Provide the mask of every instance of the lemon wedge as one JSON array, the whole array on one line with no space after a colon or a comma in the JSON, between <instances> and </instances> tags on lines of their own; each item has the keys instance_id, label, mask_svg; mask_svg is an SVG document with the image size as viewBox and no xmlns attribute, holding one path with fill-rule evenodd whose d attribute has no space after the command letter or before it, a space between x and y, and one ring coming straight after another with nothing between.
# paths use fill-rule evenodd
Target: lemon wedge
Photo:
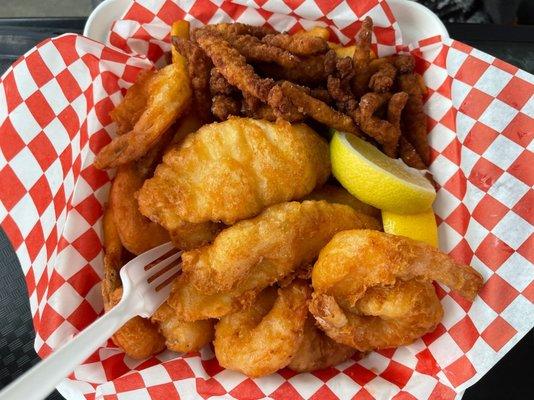
<instances>
[{"instance_id":1,"label":"lemon wedge","mask_svg":"<svg viewBox=\"0 0 534 400\"><path fill-rule=\"evenodd\" d=\"M432 208L422 213L416 214L398 214L387 211L382 211L382 217L384 232L396 235L409 237L409 238L427 243L435 247L438 247L438 237L436 220Z\"/></svg>"},{"instance_id":2,"label":"lemon wedge","mask_svg":"<svg viewBox=\"0 0 534 400\"><path fill-rule=\"evenodd\" d=\"M372 145L351 134L335 131L330 144L330 154L333 174L342 185L353 195L362 201L377 208L399 214L416 214L429 210L436 196L435 189L419 170L409 167L400 160L389 158Z\"/></svg>"}]
</instances>

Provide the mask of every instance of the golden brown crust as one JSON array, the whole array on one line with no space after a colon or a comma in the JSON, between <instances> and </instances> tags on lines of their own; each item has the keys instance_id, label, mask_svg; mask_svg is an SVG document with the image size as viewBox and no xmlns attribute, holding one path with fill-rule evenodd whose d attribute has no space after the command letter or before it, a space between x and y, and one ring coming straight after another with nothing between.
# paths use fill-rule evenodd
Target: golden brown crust
<instances>
[{"instance_id":1,"label":"golden brown crust","mask_svg":"<svg viewBox=\"0 0 534 400\"><path fill-rule=\"evenodd\" d=\"M330 166L327 143L308 127L302 124L277 124L246 118L231 118L224 122L207 125L185 139L181 146L170 149L165 155L153 178L146 180L138 196L141 213L172 231L183 222L199 223L211 221L229 224L256 215L269 205L302 197L311 192L315 187L324 183L330 174Z\"/></svg>"}]
</instances>

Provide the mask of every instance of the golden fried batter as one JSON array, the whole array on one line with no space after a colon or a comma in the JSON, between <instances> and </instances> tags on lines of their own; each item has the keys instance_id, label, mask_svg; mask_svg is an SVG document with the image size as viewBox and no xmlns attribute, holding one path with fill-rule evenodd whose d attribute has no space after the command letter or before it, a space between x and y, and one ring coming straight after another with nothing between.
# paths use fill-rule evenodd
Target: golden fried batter
<instances>
[{"instance_id":1,"label":"golden fried batter","mask_svg":"<svg viewBox=\"0 0 534 400\"><path fill-rule=\"evenodd\" d=\"M178 319L173 310L167 303L163 303L152 317L152 320L158 324L160 332L165 338L165 344L168 349L177 352L185 353L199 350L204 346L212 341L214 336L214 325L212 320L206 320L191 322L185 322Z\"/></svg>"},{"instance_id":2,"label":"golden fried batter","mask_svg":"<svg viewBox=\"0 0 534 400\"><path fill-rule=\"evenodd\" d=\"M308 372L323 369L334 366L343 362L352 357L356 352L354 348L341 344L336 342L315 326L315 320L310 314L305 323L302 342L288 366L291 369L297 372Z\"/></svg>"},{"instance_id":3,"label":"golden fried batter","mask_svg":"<svg viewBox=\"0 0 534 400\"><path fill-rule=\"evenodd\" d=\"M210 318L218 318L228 313L249 305L260 291L295 272L300 267L305 266L315 259L321 249L335 233L348 229L366 228L371 229L380 229L380 223L372 217L359 213L347 206L339 204L330 204L324 201L306 201L285 203L269 207L256 218L239 222L223 231L211 246L201 248L183 255L185 275L180 276L175 282L168 302L175 310L179 318L187 321ZM196 289L191 282L192 277L196 284L214 292L224 287L232 289L213 294L207 294Z\"/></svg>"},{"instance_id":4,"label":"golden fried batter","mask_svg":"<svg viewBox=\"0 0 534 400\"><path fill-rule=\"evenodd\" d=\"M338 233L323 249L312 271L312 284L315 291L310 310L323 330L333 339L362 351L397 346L410 343L425 333L433 330L442 317L442 309L431 283L435 280L448 286L471 301L483 285L482 277L472 267L458 263L432 246L407 238L369 230L353 230Z\"/></svg>"},{"instance_id":5,"label":"golden fried batter","mask_svg":"<svg viewBox=\"0 0 534 400\"><path fill-rule=\"evenodd\" d=\"M140 212L172 232L184 222L197 223L221 221L229 225L237 221L257 215L262 209L269 205L304 197L317 186L325 182L330 172L330 166L327 143L308 127L302 124L291 125L282 123L277 124L246 118L231 118L224 122L206 125L197 132L188 136L182 144L169 150L156 170L154 177L146 181L139 193Z\"/></svg>"},{"instance_id":6,"label":"golden fried batter","mask_svg":"<svg viewBox=\"0 0 534 400\"><path fill-rule=\"evenodd\" d=\"M119 167L111 187L110 196L110 201L114 211L114 215L116 222L116 226L122 243L127 250L132 253L138 255L152 248L169 241L169 236L167 232L164 228L145 217L139 212L137 201L135 197L136 192L140 189L144 181L144 176L133 162Z\"/></svg>"},{"instance_id":7,"label":"golden fried batter","mask_svg":"<svg viewBox=\"0 0 534 400\"><path fill-rule=\"evenodd\" d=\"M277 34L271 34L263 37L262 41L268 44L287 50L296 55L312 55L326 52L329 48L327 42L322 38L310 35L292 35L281 33Z\"/></svg>"},{"instance_id":8,"label":"golden fried batter","mask_svg":"<svg viewBox=\"0 0 534 400\"><path fill-rule=\"evenodd\" d=\"M154 146L171 125L179 118L189 105L192 92L185 65L185 61L178 63L173 63L156 72L149 81L146 89L148 96L144 109L131 131L115 138L97 154L94 164L99 169L112 168L138 159Z\"/></svg>"},{"instance_id":9,"label":"golden fried batter","mask_svg":"<svg viewBox=\"0 0 534 400\"><path fill-rule=\"evenodd\" d=\"M311 291L306 283L297 281L287 287L277 290L270 288L261 293L250 308L224 316L216 325L214 347L216 356L221 366L233 370L239 371L250 377L257 377L271 374L284 367L288 364L301 345L307 313L307 302Z\"/></svg>"},{"instance_id":10,"label":"golden fried batter","mask_svg":"<svg viewBox=\"0 0 534 400\"><path fill-rule=\"evenodd\" d=\"M302 203L297 202L285 203L270 207L254 219L242 221L222 231L216 238L212 245L186 252L182 256L182 268L196 288L206 293L214 293L253 287L246 284L254 275L258 275L260 271L264 271L263 276L274 276L273 283L300 267L308 265L315 259L317 252L336 232L357 225L378 229L379 225L376 219L356 212L345 206L318 201L306 201Z\"/></svg>"}]
</instances>

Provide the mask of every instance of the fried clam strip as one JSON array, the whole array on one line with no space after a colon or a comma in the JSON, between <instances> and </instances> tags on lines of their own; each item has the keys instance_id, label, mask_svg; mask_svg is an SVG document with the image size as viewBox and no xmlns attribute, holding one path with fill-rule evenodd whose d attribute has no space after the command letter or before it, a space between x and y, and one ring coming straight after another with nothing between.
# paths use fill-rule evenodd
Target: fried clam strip
<instances>
[{"instance_id":1,"label":"fried clam strip","mask_svg":"<svg viewBox=\"0 0 534 400\"><path fill-rule=\"evenodd\" d=\"M352 89L355 96L359 99L362 95L368 91L368 86L371 75L371 72L369 68L369 64L371 60L370 52L371 50L371 40L372 36L373 22L370 17L366 17L364 20L360 29L356 36L355 50L353 56L353 60L355 75L352 81Z\"/></svg>"},{"instance_id":2,"label":"fried clam strip","mask_svg":"<svg viewBox=\"0 0 534 400\"><path fill-rule=\"evenodd\" d=\"M242 104L239 93L236 88L229 84L222 74L218 72L216 68L212 68L210 75L209 88L213 97L211 111L216 118L221 121L228 119L230 115L238 116L241 114Z\"/></svg>"},{"instance_id":3,"label":"fried clam strip","mask_svg":"<svg viewBox=\"0 0 534 400\"><path fill-rule=\"evenodd\" d=\"M273 373L289 364L292 358L301 346L307 313L307 302L311 291L305 282L297 281L284 288L277 290L273 288L269 288L262 292L251 307L225 316L217 323L215 330L214 350L218 361L222 367L242 372L250 377L259 377Z\"/></svg>"},{"instance_id":4,"label":"fried clam strip","mask_svg":"<svg viewBox=\"0 0 534 400\"><path fill-rule=\"evenodd\" d=\"M339 233L325 246L312 270L312 284L315 292L309 308L320 326L332 339L361 351L392 347L410 343L422 335L434 329L442 317L443 311L431 282L437 281L458 292L468 300L473 300L483 284L482 276L470 266L460 264L430 245L407 238L369 230L352 230Z\"/></svg>"},{"instance_id":5,"label":"fried clam strip","mask_svg":"<svg viewBox=\"0 0 534 400\"><path fill-rule=\"evenodd\" d=\"M165 339L165 344L168 349L176 352L185 353L199 350L213 340L214 334L214 324L213 320L204 320L192 322L186 322L182 321L177 318L173 309L165 302L155 313L152 317L152 321L158 324L159 330Z\"/></svg>"},{"instance_id":6,"label":"fried clam strip","mask_svg":"<svg viewBox=\"0 0 534 400\"><path fill-rule=\"evenodd\" d=\"M400 133L390 122L380 119L374 115L377 110L391 98L391 93L371 93L366 94L361 98L358 109L350 114L358 124L362 131L381 145L386 155L392 157L396 156L395 151Z\"/></svg>"},{"instance_id":7,"label":"fried clam strip","mask_svg":"<svg viewBox=\"0 0 534 400\"><path fill-rule=\"evenodd\" d=\"M241 91L246 92L266 102L269 91L274 84L273 80L261 78L255 74L254 69L246 61L246 59L221 36L214 32L207 30L205 31L196 31L197 41L200 46L211 59L213 63L230 84L237 87Z\"/></svg>"},{"instance_id":8,"label":"fried clam strip","mask_svg":"<svg viewBox=\"0 0 534 400\"><path fill-rule=\"evenodd\" d=\"M239 35L249 35L254 36L260 39L266 35L278 33L274 29L267 26L256 26L240 23L220 23L213 25L208 25L218 31L226 34Z\"/></svg>"},{"instance_id":9,"label":"fried clam strip","mask_svg":"<svg viewBox=\"0 0 534 400\"><path fill-rule=\"evenodd\" d=\"M193 107L201 121L208 123L211 119L210 109L211 105L211 98L209 88L210 72L212 68L211 61L197 44L189 40L176 36L172 36L172 43L179 53L184 56L187 62L188 73L191 83L193 95Z\"/></svg>"},{"instance_id":10,"label":"fried clam strip","mask_svg":"<svg viewBox=\"0 0 534 400\"><path fill-rule=\"evenodd\" d=\"M330 107L325 103L311 96L306 89L287 81L283 81L279 86L285 98L291 102L299 111L324 124L332 128L345 132L349 132L359 134L359 131L351 117L337 111ZM269 95L269 103L276 111L280 104L275 101L274 96Z\"/></svg>"},{"instance_id":11,"label":"fried clam strip","mask_svg":"<svg viewBox=\"0 0 534 400\"><path fill-rule=\"evenodd\" d=\"M113 207L108 207L105 211L103 221L104 245L104 276L102 284L102 292L105 310L108 311L117 304L122 296L122 286L119 275L119 271L122 266L122 255L123 249L115 221ZM165 346L164 338L159 334L157 326L153 324L148 320L137 316L126 322L112 337L115 344L124 350L126 354L135 359L144 359L163 350Z\"/></svg>"},{"instance_id":12,"label":"fried clam strip","mask_svg":"<svg viewBox=\"0 0 534 400\"><path fill-rule=\"evenodd\" d=\"M387 60L394 65L397 70L402 74L411 73L414 71L415 65L415 59L412 55L408 54L397 54L386 57Z\"/></svg>"},{"instance_id":13,"label":"fried clam strip","mask_svg":"<svg viewBox=\"0 0 534 400\"><path fill-rule=\"evenodd\" d=\"M131 131L115 138L97 154L94 165L99 169L112 168L136 160L143 156L149 149L153 147L172 124L179 118L189 105L191 97L191 89L184 61L171 64L156 72L154 76L149 82L147 88L148 98L144 110Z\"/></svg>"},{"instance_id":14,"label":"fried clam strip","mask_svg":"<svg viewBox=\"0 0 534 400\"><path fill-rule=\"evenodd\" d=\"M383 62L378 68L378 70L370 77L369 84L369 88L375 92L382 93L389 91L393 86L397 70L394 65L393 65L388 62Z\"/></svg>"},{"instance_id":15,"label":"fried clam strip","mask_svg":"<svg viewBox=\"0 0 534 400\"><path fill-rule=\"evenodd\" d=\"M301 60L295 55L288 51L261 41L256 37L249 35L240 35L236 36L228 35L224 38L248 60L246 61L259 62L272 62L284 68L297 68Z\"/></svg>"},{"instance_id":16,"label":"fried clam strip","mask_svg":"<svg viewBox=\"0 0 534 400\"><path fill-rule=\"evenodd\" d=\"M399 155L403 162L412 167L418 169L423 170L427 168L427 167L415 149L411 144L405 137L401 136L399 140Z\"/></svg>"},{"instance_id":17,"label":"fried clam strip","mask_svg":"<svg viewBox=\"0 0 534 400\"><path fill-rule=\"evenodd\" d=\"M392 140L384 144L383 147L384 153L392 157L396 157L398 153L399 140L401 135L401 130L400 123L402 111L403 110L408 99L408 94L404 92L399 92L394 94L391 98L388 103L387 110L387 119L390 124L395 128L396 132L395 138L398 140Z\"/></svg>"},{"instance_id":18,"label":"fried clam strip","mask_svg":"<svg viewBox=\"0 0 534 400\"><path fill-rule=\"evenodd\" d=\"M427 134L426 115L423 109L423 96L426 90L420 76L414 73L409 74L401 74L398 79L398 83L400 90L408 93L409 97L403 111L401 122L403 134L410 143L415 149L425 165L428 165L430 160L430 149L427 138Z\"/></svg>"},{"instance_id":19,"label":"fried clam strip","mask_svg":"<svg viewBox=\"0 0 534 400\"><path fill-rule=\"evenodd\" d=\"M316 36L300 34L301 35L291 35L283 33L273 34L264 36L262 40L264 43L284 49L296 55L304 55L302 56L314 55L320 53L325 53L329 48L326 40Z\"/></svg>"},{"instance_id":20,"label":"fried clam strip","mask_svg":"<svg viewBox=\"0 0 534 400\"><path fill-rule=\"evenodd\" d=\"M305 322L302 341L300 346L287 366L292 370L298 372L308 372L323 369L337 365L352 357L357 352L353 348L336 342L315 326L315 319L310 314ZM364 355L358 352L357 359L361 358Z\"/></svg>"},{"instance_id":21,"label":"fried clam strip","mask_svg":"<svg viewBox=\"0 0 534 400\"><path fill-rule=\"evenodd\" d=\"M296 68L284 68L274 64L262 63L257 64L256 67L264 74L275 78L288 80L299 84L312 85L321 84L334 70L337 57L335 51L330 50L323 54L315 55L306 57L302 57Z\"/></svg>"},{"instance_id":22,"label":"fried clam strip","mask_svg":"<svg viewBox=\"0 0 534 400\"><path fill-rule=\"evenodd\" d=\"M316 187L322 185L330 175L330 166L327 143L315 131L303 124L274 123L246 118L231 118L223 122L206 125L187 137L182 145L169 149L158 166L153 178L146 180L138 196L141 213L171 231L184 222L190 223L221 222L230 225L240 220L252 217L260 213L267 206L304 197Z\"/></svg>"},{"instance_id":23,"label":"fried clam strip","mask_svg":"<svg viewBox=\"0 0 534 400\"><path fill-rule=\"evenodd\" d=\"M268 98L268 104L269 108L273 111L275 118L281 118L291 123L301 121L305 118L305 114L294 105L289 98L287 98L279 85L275 85L269 93Z\"/></svg>"},{"instance_id":24,"label":"fried clam strip","mask_svg":"<svg viewBox=\"0 0 534 400\"><path fill-rule=\"evenodd\" d=\"M144 112L147 102L149 94L148 90L150 82L155 75L155 71L146 70L139 73L134 84L128 89L121 103L114 108L110 113L110 117L117 125L117 135L122 135L127 133L132 130L136 123Z\"/></svg>"},{"instance_id":25,"label":"fried clam strip","mask_svg":"<svg viewBox=\"0 0 534 400\"><path fill-rule=\"evenodd\" d=\"M327 77L327 89L329 94L336 103L337 108L344 112L354 111L357 107L357 103L352 92L350 84L355 74L352 59L348 57L337 59L335 73Z\"/></svg>"},{"instance_id":26,"label":"fried clam strip","mask_svg":"<svg viewBox=\"0 0 534 400\"><path fill-rule=\"evenodd\" d=\"M194 286L199 290L208 294L242 289L251 275L268 274L274 276L272 283L286 276L292 272L313 262L319 249L338 231L343 227L347 228L353 225L362 225L376 229L380 227L376 219L367 215L358 213L352 209L339 204L333 204L321 201L290 202L271 207L254 219L242 221L220 233L214 241L212 245L186 252L182 256L182 269ZM337 216L347 219L343 221L332 221Z\"/></svg>"},{"instance_id":27,"label":"fried clam strip","mask_svg":"<svg viewBox=\"0 0 534 400\"><path fill-rule=\"evenodd\" d=\"M194 277L196 283L214 291L218 290L218 283L206 281L211 278L229 273L220 283L226 287L236 286L234 289L212 294L197 290L191 281L194 271L181 276L174 282L169 302L180 319L191 321L210 318L217 318L250 305L261 290L291 275L316 257L321 249L335 233L346 229L363 228L379 229L380 225L376 219L357 212L347 206L339 204L330 204L323 201L306 201L302 203L294 202L284 203L270 207L253 219L240 222L226 229L219 235L217 244L200 249L186 257L189 272L196 266L203 270ZM225 263L220 265L214 264L219 260Z\"/></svg>"},{"instance_id":28,"label":"fried clam strip","mask_svg":"<svg viewBox=\"0 0 534 400\"><path fill-rule=\"evenodd\" d=\"M265 104L258 99L244 92L242 106L244 114L249 117L257 119L261 119L273 122L277 120L277 116L273 108L266 104ZM297 122L301 121L305 117L298 112L294 114L290 114L285 115L287 121L292 122ZM295 114L295 118L291 116Z\"/></svg>"}]
</instances>

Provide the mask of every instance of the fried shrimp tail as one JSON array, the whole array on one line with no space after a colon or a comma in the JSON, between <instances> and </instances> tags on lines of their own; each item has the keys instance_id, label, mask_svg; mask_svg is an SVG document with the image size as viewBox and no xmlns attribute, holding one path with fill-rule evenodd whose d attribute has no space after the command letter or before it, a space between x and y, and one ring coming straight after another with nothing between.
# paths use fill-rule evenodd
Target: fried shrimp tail
<instances>
[{"instance_id":1,"label":"fried shrimp tail","mask_svg":"<svg viewBox=\"0 0 534 400\"><path fill-rule=\"evenodd\" d=\"M114 215L116 220L118 233L122 243L127 250L132 253L138 255L152 248L169 241L169 236L167 232L164 228L145 217L139 212L137 200L134 194L143 186L144 177L136 165L130 163L119 167L113 182L110 194L110 200L114 211Z\"/></svg>"},{"instance_id":2,"label":"fried shrimp tail","mask_svg":"<svg viewBox=\"0 0 534 400\"><path fill-rule=\"evenodd\" d=\"M221 366L233 370L239 371L251 377L258 377L270 374L288 365L301 345L307 313L307 301L310 295L310 288L304 282L296 282L282 289L269 288L260 294L253 305L249 308L223 317L216 325L214 347L216 356Z\"/></svg>"},{"instance_id":3,"label":"fried shrimp tail","mask_svg":"<svg viewBox=\"0 0 534 400\"><path fill-rule=\"evenodd\" d=\"M112 168L138 159L154 146L171 125L179 118L189 105L192 91L187 75L185 63L172 63L155 73L147 85L148 98L144 110L130 132L115 138L98 153L95 160L95 166L100 169Z\"/></svg>"},{"instance_id":4,"label":"fried shrimp tail","mask_svg":"<svg viewBox=\"0 0 534 400\"><path fill-rule=\"evenodd\" d=\"M330 307L335 303L327 300L332 296L321 294L315 294L310 305L310 310L314 315L320 327L335 341L351 347L360 351L368 351L396 347L408 344L427 333L433 331L443 316L443 310L432 284L427 282L409 281L400 281L390 287L372 287L366 294L354 307L359 313L344 312L341 308ZM345 319L345 323L341 325L332 322L336 319Z\"/></svg>"},{"instance_id":5,"label":"fried shrimp tail","mask_svg":"<svg viewBox=\"0 0 534 400\"><path fill-rule=\"evenodd\" d=\"M123 249L115 221L114 212L113 207L107 207L103 219L104 243L104 276L102 284L102 294L104 302L104 310L108 311L116 305L120 300L122 296L122 284L120 280L119 273L122 264L121 260ZM136 359L144 359L163 350L165 346L165 341L162 335L158 331L157 326L150 321L146 319L137 316L127 321L112 337L113 342L118 346L129 356Z\"/></svg>"},{"instance_id":6,"label":"fried shrimp tail","mask_svg":"<svg viewBox=\"0 0 534 400\"><path fill-rule=\"evenodd\" d=\"M472 267L460 264L430 245L407 238L370 230L353 230L338 233L321 252L312 270L313 299L310 305L310 310L323 330L333 339L362 351L397 346L410 343L426 333L432 331L440 320L443 312L431 282L437 281L456 291L469 300L473 300L483 284L482 277Z\"/></svg>"},{"instance_id":7,"label":"fried shrimp tail","mask_svg":"<svg viewBox=\"0 0 534 400\"><path fill-rule=\"evenodd\" d=\"M323 369L337 365L352 357L356 352L354 348L336 342L315 326L315 320L311 315L306 319L302 342L288 366L291 369L297 372L308 372Z\"/></svg>"},{"instance_id":8,"label":"fried shrimp tail","mask_svg":"<svg viewBox=\"0 0 534 400\"><path fill-rule=\"evenodd\" d=\"M214 334L214 324L212 320L206 320L191 322L186 322L182 321L177 318L173 309L165 302L155 313L152 317L152 321L158 323L159 330L165 339L165 344L168 349L176 352L185 353L199 350L213 340Z\"/></svg>"}]
</instances>

